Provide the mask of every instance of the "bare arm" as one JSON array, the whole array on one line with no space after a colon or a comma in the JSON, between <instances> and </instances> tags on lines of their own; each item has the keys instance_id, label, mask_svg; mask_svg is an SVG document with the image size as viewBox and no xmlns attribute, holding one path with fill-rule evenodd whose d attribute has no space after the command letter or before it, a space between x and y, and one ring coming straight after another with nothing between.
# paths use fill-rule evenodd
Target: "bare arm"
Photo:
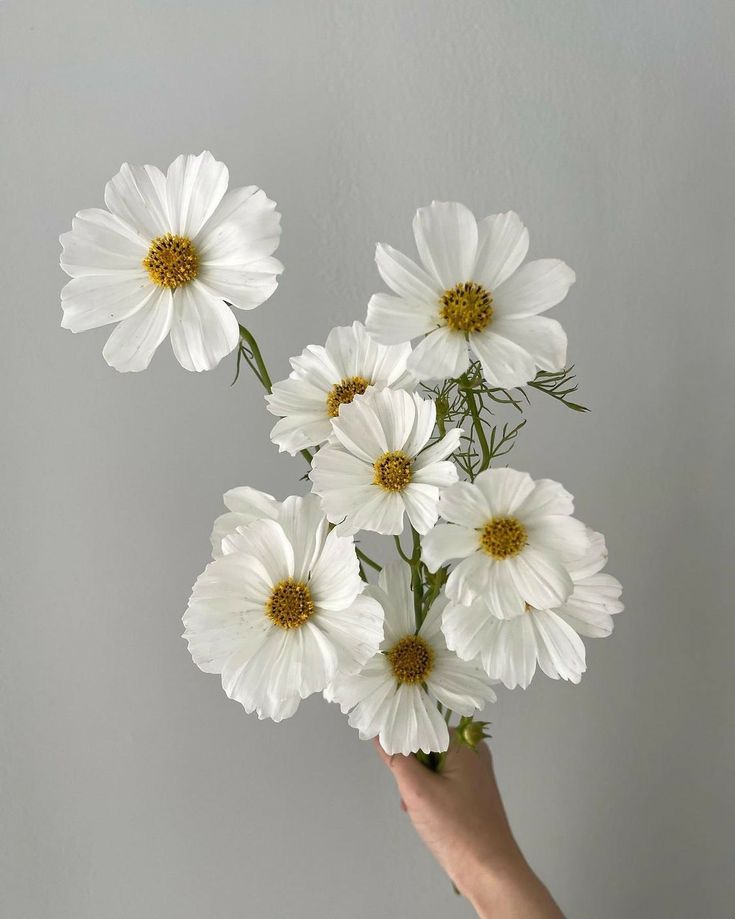
<instances>
[{"instance_id":1,"label":"bare arm","mask_svg":"<svg viewBox=\"0 0 735 919\"><path fill-rule=\"evenodd\" d=\"M430 772L412 756L388 756L375 740L375 746L396 780L402 803L419 835L462 893L472 904L481 919L564 919L546 888L530 868L513 838L495 779L490 751L484 742L476 750L452 744L441 773Z\"/></svg>"}]
</instances>

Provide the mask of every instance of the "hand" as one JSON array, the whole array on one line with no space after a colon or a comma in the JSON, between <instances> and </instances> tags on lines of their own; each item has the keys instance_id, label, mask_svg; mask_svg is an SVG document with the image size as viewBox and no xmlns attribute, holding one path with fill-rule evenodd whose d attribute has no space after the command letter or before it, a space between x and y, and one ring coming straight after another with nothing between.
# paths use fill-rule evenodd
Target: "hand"
<instances>
[{"instance_id":1,"label":"hand","mask_svg":"<svg viewBox=\"0 0 735 919\"><path fill-rule=\"evenodd\" d=\"M376 748L396 780L401 797L401 806L408 813L418 834L451 878L460 892L469 899L481 919L557 919L562 915L549 893L525 860L512 835L495 779L490 751L484 741L474 750L453 740L441 771L437 774L424 766L413 756L387 755L375 739Z\"/></svg>"}]
</instances>

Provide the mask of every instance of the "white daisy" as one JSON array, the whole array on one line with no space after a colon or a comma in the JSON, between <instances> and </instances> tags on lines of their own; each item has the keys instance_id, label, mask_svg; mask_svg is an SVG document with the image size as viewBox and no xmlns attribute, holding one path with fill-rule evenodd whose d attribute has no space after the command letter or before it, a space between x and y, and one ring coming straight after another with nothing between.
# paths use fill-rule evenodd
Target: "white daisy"
<instances>
[{"instance_id":1,"label":"white daisy","mask_svg":"<svg viewBox=\"0 0 735 919\"><path fill-rule=\"evenodd\" d=\"M479 667L459 659L455 653L448 650L440 626L445 597L435 601L418 632L415 627L413 596L410 586L408 566L400 561L385 567L379 576L379 585L366 590L380 601L385 613L385 638L378 651L356 675L340 675L325 694L327 698L340 704L343 713L350 712L349 724L359 730L362 739L379 736L380 744L387 753L440 752L447 749L449 741L447 724L436 706L437 701L458 714L468 716L496 698L488 679Z\"/></svg>"},{"instance_id":2,"label":"white daisy","mask_svg":"<svg viewBox=\"0 0 735 919\"><path fill-rule=\"evenodd\" d=\"M406 371L406 362L412 350L409 344L386 347L377 343L358 321L350 327L338 327L331 330L324 346L309 345L300 356L290 359L293 370L288 379L274 384L271 395L266 397L269 411L280 418L271 431L271 439L280 449L293 455L302 449L324 443L331 435L331 419L338 416L341 405L347 404L372 386L412 390L416 385L416 379Z\"/></svg>"},{"instance_id":3,"label":"white daisy","mask_svg":"<svg viewBox=\"0 0 735 919\"><path fill-rule=\"evenodd\" d=\"M420 533L426 533L437 520L439 488L457 481L455 464L445 460L459 445L462 429L452 429L437 443L427 446L434 429L436 412L434 403L402 390L372 389L342 409L332 423L334 439L316 453L310 475L314 492L321 496L323 507L330 521L337 523L339 532L354 533L362 528L384 534L401 534L405 510L413 527Z\"/></svg>"},{"instance_id":4,"label":"white daisy","mask_svg":"<svg viewBox=\"0 0 735 919\"><path fill-rule=\"evenodd\" d=\"M248 486L232 488L224 494L223 501L229 512L221 515L215 520L211 534L212 554L214 559L223 556L222 542L225 537L233 533L237 528L246 526L258 519L277 519L282 505L273 496Z\"/></svg>"},{"instance_id":5,"label":"white daisy","mask_svg":"<svg viewBox=\"0 0 735 919\"><path fill-rule=\"evenodd\" d=\"M223 556L211 562L196 581L183 622L191 656L202 671L221 674L223 688L229 697L240 702L248 713L256 711L259 717L279 721L294 714L302 698L324 689L339 672L357 672L376 651L383 636L383 612L377 600L365 595L352 540L331 532L314 496L286 498L275 519L260 519L224 538Z\"/></svg>"},{"instance_id":6,"label":"white daisy","mask_svg":"<svg viewBox=\"0 0 735 919\"><path fill-rule=\"evenodd\" d=\"M256 185L227 191L228 168L207 153L177 157L165 175L157 167L124 165L105 188L106 210L96 208L78 212L72 223L72 231L62 234L61 268L73 278L62 290L63 327L78 332L119 322L102 351L106 362L120 371L145 370L158 346L169 333L175 357L186 370L210 370L239 344L238 322L225 301L246 311L260 305L274 292L282 265L272 257L280 238L280 217L273 202Z\"/></svg>"},{"instance_id":7,"label":"white daisy","mask_svg":"<svg viewBox=\"0 0 735 919\"><path fill-rule=\"evenodd\" d=\"M460 203L435 202L418 210L412 226L422 267L390 246L379 244L376 251L377 270L395 295L375 294L369 302L366 327L383 344L397 344L425 335L409 359L408 367L421 381L460 377L469 367L468 347L481 362L485 379L491 386L508 388L522 385L534 378L537 369L552 371L563 369L566 361L567 336L558 322L538 315L562 301L575 278L574 271L558 259L541 259L521 266L528 249L528 232L515 212L492 215L477 223L472 213Z\"/></svg>"},{"instance_id":8,"label":"white daisy","mask_svg":"<svg viewBox=\"0 0 735 919\"><path fill-rule=\"evenodd\" d=\"M440 515L451 523L438 525L422 539L422 558L432 572L452 558L462 559L448 576L446 594L457 603L468 604L478 597L483 598L497 618L510 618L522 614L527 604L539 609L551 609L566 601L573 587L569 564L589 551L589 538L584 524L572 517L573 499L558 483L547 479L534 481L528 474L511 469L492 469L480 473L473 483L458 482L442 492L439 505Z\"/></svg>"},{"instance_id":9,"label":"white daisy","mask_svg":"<svg viewBox=\"0 0 735 919\"><path fill-rule=\"evenodd\" d=\"M464 660L480 660L489 677L502 681L510 689L529 686L538 665L548 677L578 683L586 668L584 645L579 636L604 637L613 632L612 616L624 609L619 597L622 589L619 580L601 571L608 559L603 535L589 531L590 543L588 553L568 566L575 588L565 604L553 610L540 610L528 606L525 613L511 619L498 620L480 597L467 607L452 603L444 609L442 627L448 645Z\"/></svg>"}]
</instances>

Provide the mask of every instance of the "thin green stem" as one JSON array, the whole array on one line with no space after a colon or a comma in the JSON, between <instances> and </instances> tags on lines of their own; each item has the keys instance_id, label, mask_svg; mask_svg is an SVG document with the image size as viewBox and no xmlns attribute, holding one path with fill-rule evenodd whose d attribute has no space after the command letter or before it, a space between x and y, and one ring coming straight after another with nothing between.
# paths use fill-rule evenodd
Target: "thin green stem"
<instances>
[{"instance_id":1,"label":"thin green stem","mask_svg":"<svg viewBox=\"0 0 735 919\"><path fill-rule=\"evenodd\" d=\"M364 552L356 546L355 551L358 558L363 562L375 570L379 572L382 570L382 566L371 558Z\"/></svg>"},{"instance_id":2,"label":"thin green stem","mask_svg":"<svg viewBox=\"0 0 735 919\"><path fill-rule=\"evenodd\" d=\"M240 324L239 327L241 339L246 343L247 349L252 357L252 362L247 353L243 356L256 377L264 388L269 394L272 390L272 382L267 367L263 358L256 340L252 334L247 328ZM313 459L313 454L307 449L302 449L300 452L310 466Z\"/></svg>"},{"instance_id":3,"label":"thin green stem","mask_svg":"<svg viewBox=\"0 0 735 919\"><path fill-rule=\"evenodd\" d=\"M482 457L481 462L480 471L487 469L489 466L492 458L492 454L487 440L472 386L466 373L461 378L461 388L469 411L472 418L474 429L477 435L481 450Z\"/></svg>"},{"instance_id":4,"label":"thin green stem","mask_svg":"<svg viewBox=\"0 0 735 919\"><path fill-rule=\"evenodd\" d=\"M411 565L411 558L405 554L400 541L400 537L398 535L394 535L394 541L399 555L407 564Z\"/></svg>"},{"instance_id":5,"label":"thin green stem","mask_svg":"<svg viewBox=\"0 0 735 919\"><path fill-rule=\"evenodd\" d=\"M412 583L414 606L415 620L417 631L423 622L423 580L421 570L421 550L420 537L417 531L412 527L412 531L413 549L410 563L412 571Z\"/></svg>"}]
</instances>

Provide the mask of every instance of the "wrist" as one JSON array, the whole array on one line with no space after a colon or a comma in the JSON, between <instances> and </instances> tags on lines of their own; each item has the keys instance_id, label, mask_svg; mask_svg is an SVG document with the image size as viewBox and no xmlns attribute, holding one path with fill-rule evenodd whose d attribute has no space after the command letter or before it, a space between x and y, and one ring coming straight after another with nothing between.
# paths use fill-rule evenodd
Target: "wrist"
<instances>
[{"instance_id":1,"label":"wrist","mask_svg":"<svg viewBox=\"0 0 735 919\"><path fill-rule=\"evenodd\" d=\"M520 851L516 850L497 855L466 875L466 884L458 885L481 919L544 919L561 916L546 888L528 865Z\"/></svg>"}]
</instances>

